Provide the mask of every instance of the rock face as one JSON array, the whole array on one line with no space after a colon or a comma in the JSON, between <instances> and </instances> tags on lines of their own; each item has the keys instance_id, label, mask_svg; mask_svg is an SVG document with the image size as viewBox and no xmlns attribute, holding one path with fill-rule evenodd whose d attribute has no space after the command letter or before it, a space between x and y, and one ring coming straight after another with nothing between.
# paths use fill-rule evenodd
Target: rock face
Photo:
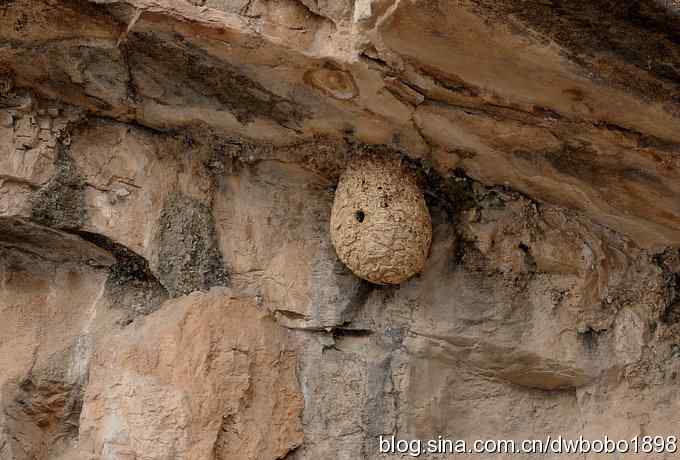
<instances>
[{"instance_id":1,"label":"rock face","mask_svg":"<svg viewBox=\"0 0 680 460\"><path fill-rule=\"evenodd\" d=\"M367 158L356 160L349 164L339 181L336 191L330 221L330 234L337 256L358 276L375 284L398 284L423 270L429 251L432 235L431 218L423 195L414 176L394 159Z\"/></svg>"},{"instance_id":2,"label":"rock face","mask_svg":"<svg viewBox=\"0 0 680 460\"><path fill-rule=\"evenodd\" d=\"M233 298L228 290L213 290L205 294L196 293L168 303L164 309L149 316L143 324L129 327L102 342L90 365L89 383L83 399L80 432L80 449L92 458L141 458L156 459L179 458L185 459L282 458L302 443L301 399L296 378L296 358L285 331L251 302Z\"/></svg>"},{"instance_id":3,"label":"rock face","mask_svg":"<svg viewBox=\"0 0 680 460\"><path fill-rule=\"evenodd\" d=\"M609 1L467 0L234 0L12 0L0 5L0 460L256 460L377 459L379 435L408 439L543 439L548 436L624 439L647 435L669 436L680 421L680 34L677 2L652 0ZM535 458L598 458L594 455L543 455ZM399 236L413 229L414 240ZM374 254L375 242L388 247ZM676 458L671 451L653 458Z\"/></svg>"}]
</instances>

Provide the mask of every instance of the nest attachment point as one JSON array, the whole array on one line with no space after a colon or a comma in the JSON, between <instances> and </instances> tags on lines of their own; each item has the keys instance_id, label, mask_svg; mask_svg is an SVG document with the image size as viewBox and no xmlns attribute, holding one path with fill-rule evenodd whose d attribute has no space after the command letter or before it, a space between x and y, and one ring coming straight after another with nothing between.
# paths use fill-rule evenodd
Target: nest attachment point
<instances>
[{"instance_id":1,"label":"nest attachment point","mask_svg":"<svg viewBox=\"0 0 680 460\"><path fill-rule=\"evenodd\" d=\"M395 159L359 158L351 162L341 177L336 191L331 218L331 239L340 260L357 276L375 284L398 284L423 271L431 243L432 233L431 218L422 192L414 175Z\"/></svg>"}]
</instances>

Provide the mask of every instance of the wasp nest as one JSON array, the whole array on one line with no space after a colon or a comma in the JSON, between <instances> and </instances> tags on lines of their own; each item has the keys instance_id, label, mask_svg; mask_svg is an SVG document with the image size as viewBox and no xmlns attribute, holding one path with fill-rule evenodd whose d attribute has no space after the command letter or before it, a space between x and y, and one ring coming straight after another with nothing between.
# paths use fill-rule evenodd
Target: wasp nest
<instances>
[{"instance_id":1,"label":"wasp nest","mask_svg":"<svg viewBox=\"0 0 680 460\"><path fill-rule=\"evenodd\" d=\"M415 177L396 160L365 158L353 161L342 175L337 188L331 216L331 239L340 260L359 277L376 284L398 284L423 270L430 246L432 234L431 218L422 193Z\"/></svg>"}]
</instances>

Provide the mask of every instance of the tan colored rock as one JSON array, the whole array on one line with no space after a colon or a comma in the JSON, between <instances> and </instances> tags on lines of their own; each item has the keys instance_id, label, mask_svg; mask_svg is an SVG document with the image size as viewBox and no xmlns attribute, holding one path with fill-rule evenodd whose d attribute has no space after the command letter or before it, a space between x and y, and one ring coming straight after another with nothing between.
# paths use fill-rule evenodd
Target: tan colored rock
<instances>
[{"instance_id":1,"label":"tan colored rock","mask_svg":"<svg viewBox=\"0 0 680 460\"><path fill-rule=\"evenodd\" d=\"M0 218L0 372L0 458L9 460L56 459L76 443L78 435L78 421L93 339L89 334L94 327L97 308L101 300L107 273L105 267L113 263L109 254L77 237L21 221Z\"/></svg>"},{"instance_id":2,"label":"tan colored rock","mask_svg":"<svg viewBox=\"0 0 680 460\"><path fill-rule=\"evenodd\" d=\"M329 211L332 205L333 193L327 188L331 182L326 178L302 166L272 159L263 159L244 169L231 171L225 175L215 199L214 212L222 251L229 264L233 289L261 298L264 305L278 316L282 324L296 327L321 328L332 327L348 320L353 313L353 305L362 288L361 283L337 258L329 236ZM296 147L294 153L311 156L318 162L321 150L318 144ZM266 153L252 149L253 156L259 157ZM282 156L282 148L271 152Z\"/></svg>"},{"instance_id":3,"label":"tan colored rock","mask_svg":"<svg viewBox=\"0 0 680 460\"><path fill-rule=\"evenodd\" d=\"M353 98L357 95L357 89L350 73L344 72L340 70L323 68L311 71L306 75L306 79L310 84L326 93L334 98L342 100L349 100Z\"/></svg>"},{"instance_id":4,"label":"tan colored rock","mask_svg":"<svg viewBox=\"0 0 680 460\"><path fill-rule=\"evenodd\" d=\"M195 460L216 459L271 460L283 457L302 443L302 399L296 377L296 358L287 333L250 300L234 298L231 290L215 289L206 294L193 294L170 302L143 322L111 336L99 344L90 373L81 420L80 447L93 458L109 459L130 458L154 460L171 459Z\"/></svg>"},{"instance_id":5,"label":"tan colored rock","mask_svg":"<svg viewBox=\"0 0 680 460\"><path fill-rule=\"evenodd\" d=\"M671 435L680 422L680 199L680 51L675 0L555 2L536 0L121 0L12 0L0 6L0 437L0 460L375 460L377 436L391 433L403 438L523 439ZM406 156L425 184L428 208L401 189L418 190L400 168L388 173L404 212L402 223L425 209L432 223L432 244L421 274L398 286L376 286L352 274L335 253L329 232L334 188L348 159L366 149L384 152L382 163L353 170L373 185L383 180L390 161ZM396 269L424 260L428 250L409 252L395 220L368 242L386 246L376 260L408 255L390 266L392 278L407 276ZM361 234L349 232L357 260L372 254ZM341 184L351 196L376 196ZM542 460L570 459L569 455L537 455ZM231 290L208 290L227 283Z\"/></svg>"},{"instance_id":6,"label":"tan colored rock","mask_svg":"<svg viewBox=\"0 0 680 460\"><path fill-rule=\"evenodd\" d=\"M346 265L358 276L376 284L399 284L423 270L428 254L432 236L431 218L421 190L414 175L395 159L363 158L350 163L338 183L330 223L331 238L339 258Z\"/></svg>"}]
</instances>

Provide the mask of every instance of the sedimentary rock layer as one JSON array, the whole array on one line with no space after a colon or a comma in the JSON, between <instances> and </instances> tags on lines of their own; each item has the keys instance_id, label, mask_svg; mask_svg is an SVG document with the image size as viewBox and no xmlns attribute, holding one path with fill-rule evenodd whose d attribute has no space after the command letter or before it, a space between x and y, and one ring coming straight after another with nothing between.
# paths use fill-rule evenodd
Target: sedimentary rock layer
<instances>
[{"instance_id":1,"label":"sedimentary rock layer","mask_svg":"<svg viewBox=\"0 0 680 460\"><path fill-rule=\"evenodd\" d=\"M377 459L377 437L538 439L548 436L627 439L644 434L671 435L679 419L680 325L680 31L674 3L652 0L596 1L376 0L234 0L11 0L0 3L0 456L4 460ZM376 286L357 277L339 260L328 231L338 179L355 158L390 158L417 176L432 227L431 247L420 273L397 286Z\"/></svg>"}]
</instances>

